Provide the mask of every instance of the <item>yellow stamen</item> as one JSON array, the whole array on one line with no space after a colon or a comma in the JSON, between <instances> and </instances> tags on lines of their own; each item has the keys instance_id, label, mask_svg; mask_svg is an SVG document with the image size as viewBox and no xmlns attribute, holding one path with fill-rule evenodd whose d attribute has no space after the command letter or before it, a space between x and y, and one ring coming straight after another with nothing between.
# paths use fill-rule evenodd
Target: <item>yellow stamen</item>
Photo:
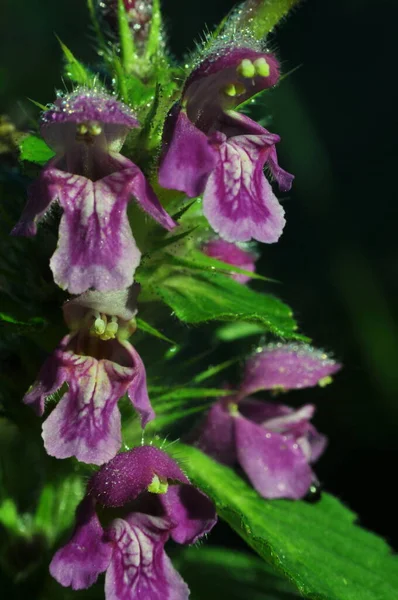
<instances>
[{"instance_id":1,"label":"yellow stamen","mask_svg":"<svg viewBox=\"0 0 398 600\"><path fill-rule=\"evenodd\" d=\"M325 377L319 380L318 385L323 388L324 387L332 382L332 377L330 376L325 376Z\"/></svg>"},{"instance_id":2,"label":"yellow stamen","mask_svg":"<svg viewBox=\"0 0 398 600\"><path fill-rule=\"evenodd\" d=\"M268 77L270 73L270 67L268 63L264 57L262 57L257 59L253 62L254 66L254 67L257 74L263 77Z\"/></svg>"},{"instance_id":3,"label":"yellow stamen","mask_svg":"<svg viewBox=\"0 0 398 600\"><path fill-rule=\"evenodd\" d=\"M90 333L94 336L99 337L105 332L107 325L107 319L105 315L100 315L98 312L95 316L95 320L90 329Z\"/></svg>"},{"instance_id":4,"label":"yellow stamen","mask_svg":"<svg viewBox=\"0 0 398 600\"><path fill-rule=\"evenodd\" d=\"M243 77L248 78L252 78L256 75L256 70L254 65L252 61L248 59L243 59L237 69L238 73L240 73Z\"/></svg>"},{"instance_id":5,"label":"yellow stamen","mask_svg":"<svg viewBox=\"0 0 398 600\"><path fill-rule=\"evenodd\" d=\"M77 126L77 131L79 135L85 135L88 131L88 127L86 123L79 123Z\"/></svg>"},{"instance_id":6,"label":"yellow stamen","mask_svg":"<svg viewBox=\"0 0 398 600\"><path fill-rule=\"evenodd\" d=\"M239 415L238 404L236 403L232 403L232 402L228 404L228 410L231 416L237 416Z\"/></svg>"},{"instance_id":7,"label":"yellow stamen","mask_svg":"<svg viewBox=\"0 0 398 600\"><path fill-rule=\"evenodd\" d=\"M115 339L118 331L119 325L118 327L117 317L113 316L112 315L110 322L107 323L106 328L102 334L100 335L100 339L104 341L107 341L111 339Z\"/></svg>"},{"instance_id":8,"label":"yellow stamen","mask_svg":"<svg viewBox=\"0 0 398 600\"><path fill-rule=\"evenodd\" d=\"M95 122L94 122L90 124L89 131L91 135L97 136L101 134L102 132L102 128L100 124Z\"/></svg>"},{"instance_id":9,"label":"yellow stamen","mask_svg":"<svg viewBox=\"0 0 398 600\"><path fill-rule=\"evenodd\" d=\"M167 479L161 478L157 475L155 474L151 482L147 488L149 492L157 494L165 494L168 490L168 484Z\"/></svg>"},{"instance_id":10,"label":"yellow stamen","mask_svg":"<svg viewBox=\"0 0 398 600\"><path fill-rule=\"evenodd\" d=\"M236 89L234 84L228 84L224 89L225 94L231 97L237 96L236 95Z\"/></svg>"}]
</instances>

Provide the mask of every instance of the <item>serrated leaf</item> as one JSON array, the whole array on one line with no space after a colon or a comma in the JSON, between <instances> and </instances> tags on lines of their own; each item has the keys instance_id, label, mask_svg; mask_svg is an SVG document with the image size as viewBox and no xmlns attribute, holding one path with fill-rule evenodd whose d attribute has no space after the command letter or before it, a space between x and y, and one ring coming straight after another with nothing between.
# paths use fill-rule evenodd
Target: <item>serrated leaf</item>
<instances>
[{"instance_id":1,"label":"serrated leaf","mask_svg":"<svg viewBox=\"0 0 398 600\"><path fill-rule=\"evenodd\" d=\"M256 552L294 584L304 597L314 600L393 600L398 597L398 562L385 541L374 534L358 527L355 523L357 517L334 497L325 493L317 504L311 504L301 501L276 500L265 501L240 477L230 468L217 463L194 447L177 443L165 449L184 464L184 468L193 482L212 498L216 505L218 513Z\"/></svg>"},{"instance_id":2,"label":"serrated leaf","mask_svg":"<svg viewBox=\"0 0 398 600\"><path fill-rule=\"evenodd\" d=\"M162 340L171 344L174 345L177 343L164 335L159 331L141 318L136 318L136 321L138 328L147 333Z\"/></svg>"},{"instance_id":3,"label":"serrated leaf","mask_svg":"<svg viewBox=\"0 0 398 600\"><path fill-rule=\"evenodd\" d=\"M202 273L191 276L182 275L170 276L160 283L153 286L154 290L166 304L170 306L181 321L192 324L215 320L232 321L236 320L262 324L267 330L275 335L289 339L305 339L296 332L297 326L289 307L273 296L258 293L226 276L216 273Z\"/></svg>"},{"instance_id":4,"label":"serrated leaf","mask_svg":"<svg viewBox=\"0 0 398 600\"><path fill-rule=\"evenodd\" d=\"M20 156L21 160L25 160L39 165L43 165L47 162L54 156L54 152L49 148L42 138L32 134L23 138L19 145L20 151Z\"/></svg>"},{"instance_id":5,"label":"serrated leaf","mask_svg":"<svg viewBox=\"0 0 398 600\"><path fill-rule=\"evenodd\" d=\"M190 600L219 600L224 597L230 600L292 600L299 597L289 582L279 576L257 556L223 547L215 547L203 546L199 548L190 547L179 552L173 560L175 566L189 586L191 593Z\"/></svg>"}]
</instances>

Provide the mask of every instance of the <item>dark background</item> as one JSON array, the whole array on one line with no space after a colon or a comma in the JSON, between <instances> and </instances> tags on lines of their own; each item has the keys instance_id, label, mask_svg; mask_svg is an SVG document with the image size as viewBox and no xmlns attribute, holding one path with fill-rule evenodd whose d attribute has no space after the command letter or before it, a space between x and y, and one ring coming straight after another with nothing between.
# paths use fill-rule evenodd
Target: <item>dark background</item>
<instances>
[{"instance_id":1,"label":"dark background","mask_svg":"<svg viewBox=\"0 0 398 600\"><path fill-rule=\"evenodd\" d=\"M396 41L397 5L391 0L308 0L290 15L269 41L283 62L285 72L301 65L266 101L275 118L269 128L283 137L279 146L280 164L297 176L292 193L284 201L288 222L279 244L263 248L260 271L283 282L275 291L294 308L303 331L313 338L316 345L332 350L345 367L333 385L323 390L299 392L299 400L318 403L317 426L329 435L330 447L316 469L327 489L334 493L360 515L360 523L386 537L389 542L398 548L395 481L398 457L398 277L397 212L395 180L396 162L396 136L393 131L396 117ZM60 77L62 57L54 32L84 61L95 61L84 0L0 0L0 113L6 113L18 124L25 125L35 113L26 96L45 104L53 99L55 89L64 87ZM228 0L163 0L172 52L179 58L208 25L210 29L235 3Z\"/></svg>"}]
</instances>

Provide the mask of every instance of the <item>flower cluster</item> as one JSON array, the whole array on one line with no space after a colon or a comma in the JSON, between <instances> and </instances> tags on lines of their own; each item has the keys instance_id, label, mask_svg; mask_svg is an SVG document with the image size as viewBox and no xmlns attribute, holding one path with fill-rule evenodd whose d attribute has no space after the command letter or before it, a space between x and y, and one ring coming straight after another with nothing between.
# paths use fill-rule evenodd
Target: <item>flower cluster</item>
<instances>
[{"instance_id":1,"label":"flower cluster","mask_svg":"<svg viewBox=\"0 0 398 600\"><path fill-rule=\"evenodd\" d=\"M133 109L99 87L78 86L71 94L61 94L41 116L40 133L54 154L28 189L28 201L12 234L33 237L55 204L61 207L57 247L49 262L55 283L72 296L63 305L63 318L69 330L43 365L37 378L22 400L43 417L42 436L47 454L62 460L74 456L81 462L102 466L88 482L87 492L76 512L76 528L69 542L54 555L49 571L61 585L79 589L89 587L106 570L105 593L108 600L185 600L190 592L163 550L169 537L179 544L191 544L211 530L217 519L212 501L192 486L178 465L165 453L149 444L118 454L122 445L121 416L117 402L127 396L139 416L142 429L155 417L148 394L145 365L129 340L136 328L137 300L140 287L134 280L143 249L135 239L148 221L129 218L128 205L133 199L147 216L168 232L178 225L163 206L142 170L121 152L127 139L129 149L141 138L135 134L140 124ZM163 113L167 115L156 156L160 158L157 172L152 160L148 173L157 192L162 188L176 190L191 198L203 196L202 211L212 231L201 238L202 253L239 268L233 279L244 285L255 271L256 253L244 243L253 240L272 244L279 239L285 223L284 212L263 169L282 191L289 191L294 177L279 167L275 146L281 139L239 111L239 107L278 82L281 69L275 55L256 47L232 44L218 47L198 62L186 79L179 100L175 95ZM260 390L283 391L325 383L340 365L306 345L273 345L249 358L239 392L217 401L191 439L200 449L229 466L238 463L256 490L266 498L302 498L315 478L311 466L323 451L327 440L310 423L315 408L310 404L296 409L250 396ZM124 0L125 12L141 51L149 32L152 4ZM123 3L109 2L107 8L114 12ZM140 165L140 147L133 153Z\"/></svg>"}]
</instances>

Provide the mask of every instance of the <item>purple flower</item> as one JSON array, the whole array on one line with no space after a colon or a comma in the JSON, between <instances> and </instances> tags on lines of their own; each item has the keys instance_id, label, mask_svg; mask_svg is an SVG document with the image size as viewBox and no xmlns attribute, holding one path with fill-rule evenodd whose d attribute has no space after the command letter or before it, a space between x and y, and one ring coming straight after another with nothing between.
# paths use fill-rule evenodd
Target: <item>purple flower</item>
<instances>
[{"instance_id":1,"label":"purple flower","mask_svg":"<svg viewBox=\"0 0 398 600\"><path fill-rule=\"evenodd\" d=\"M195 435L195 445L220 462L231 466L239 464L258 493L265 498L289 498L296 499L304 497L315 478L310 465L318 459L326 445L326 437L318 433L309 421L314 413L314 405L305 405L297 410L284 406L247 398L237 403L233 397L220 399L210 410L204 423Z\"/></svg>"},{"instance_id":2,"label":"purple flower","mask_svg":"<svg viewBox=\"0 0 398 600\"><path fill-rule=\"evenodd\" d=\"M270 345L247 360L243 381L237 395L221 399L209 411L204 421L192 435L189 441L218 461L228 465L239 464L258 493L265 498L289 498L296 499L305 496L315 478L311 466L321 455L326 445L326 437L318 433L310 421L316 409L311 405L305 405L296 410L284 405L261 401L247 396L261 390L284 390L310 387L317 384L324 385L341 366L324 353L305 344Z\"/></svg>"},{"instance_id":3,"label":"purple flower","mask_svg":"<svg viewBox=\"0 0 398 600\"><path fill-rule=\"evenodd\" d=\"M118 455L95 474L89 482L87 493L77 510L75 530L69 542L55 554L50 565L50 573L61 585L75 589L86 589L96 581L100 573L106 571L105 586L105 600L186 600L189 596L189 589L178 573L174 569L163 548L170 536L176 543L191 544L211 530L217 520L213 504L203 493L193 487L179 467L167 454L152 446L143 446ZM102 525L96 510L97 506L106 524Z\"/></svg>"},{"instance_id":4,"label":"purple flower","mask_svg":"<svg viewBox=\"0 0 398 600\"><path fill-rule=\"evenodd\" d=\"M55 281L60 287L78 295L91 287L103 291L125 288L132 284L134 272L140 261L140 252L132 235L126 212L128 202L134 197L142 209L168 230L176 224L162 207L140 169L119 152L129 130L138 126L138 122L129 108L102 92L79 87L75 92L57 99L52 108L43 113L41 124L41 135L57 155L46 164L39 177L28 189L28 201L20 220L13 230L13 235L35 236L38 221L42 219L52 203L58 200L63 210L59 231L58 246L50 262Z\"/></svg>"},{"instance_id":5,"label":"purple flower","mask_svg":"<svg viewBox=\"0 0 398 600\"><path fill-rule=\"evenodd\" d=\"M263 173L265 163L282 191L290 190L293 177L278 166L275 144L281 140L278 135L272 134L246 116L238 113L234 109L260 91L272 87L279 79L279 64L272 54L256 51L249 48L234 48L209 57L194 70L186 82L181 102L171 109L165 127L163 140L164 146L159 175L159 182L163 187L182 191L192 198L203 194L203 211L211 226L220 236L230 242L247 241L253 238L266 243L272 243L278 241L284 226L284 212Z\"/></svg>"},{"instance_id":6,"label":"purple flower","mask_svg":"<svg viewBox=\"0 0 398 600\"><path fill-rule=\"evenodd\" d=\"M206 255L219 260L225 263L233 265L250 272L255 272L255 266L256 256L252 253L242 249L237 245L218 238L214 238L204 243L201 249ZM231 278L243 284L250 280L250 277L246 275L238 273L231 273Z\"/></svg>"},{"instance_id":7,"label":"purple flower","mask_svg":"<svg viewBox=\"0 0 398 600\"><path fill-rule=\"evenodd\" d=\"M241 392L247 395L262 390L283 390L306 388L318 385L323 386L331 381L331 375L340 370L341 365L331 358L323 351L306 344L293 343L285 344L279 343L268 345L253 355L247 360L242 383L240 387Z\"/></svg>"},{"instance_id":8,"label":"purple flower","mask_svg":"<svg viewBox=\"0 0 398 600\"><path fill-rule=\"evenodd\" d=\"M117 402L126 393L140 416L143 428L154 416L147 392L145 368L138 353L126 339L134 329L135 301L136 289L105 293L88 292L64 305L64 317L71 330L70 334L64 337L58 347L42 366L37 380L24 398L24 403L32 405L39 416L43 414L46 400L59 390L66 383L68 387L58 404L43 423L42 435L47 453L58 458L76 457L80 461L100 465L114 457L121 445L121 420Z\"/></svg>"}]
</instances>

